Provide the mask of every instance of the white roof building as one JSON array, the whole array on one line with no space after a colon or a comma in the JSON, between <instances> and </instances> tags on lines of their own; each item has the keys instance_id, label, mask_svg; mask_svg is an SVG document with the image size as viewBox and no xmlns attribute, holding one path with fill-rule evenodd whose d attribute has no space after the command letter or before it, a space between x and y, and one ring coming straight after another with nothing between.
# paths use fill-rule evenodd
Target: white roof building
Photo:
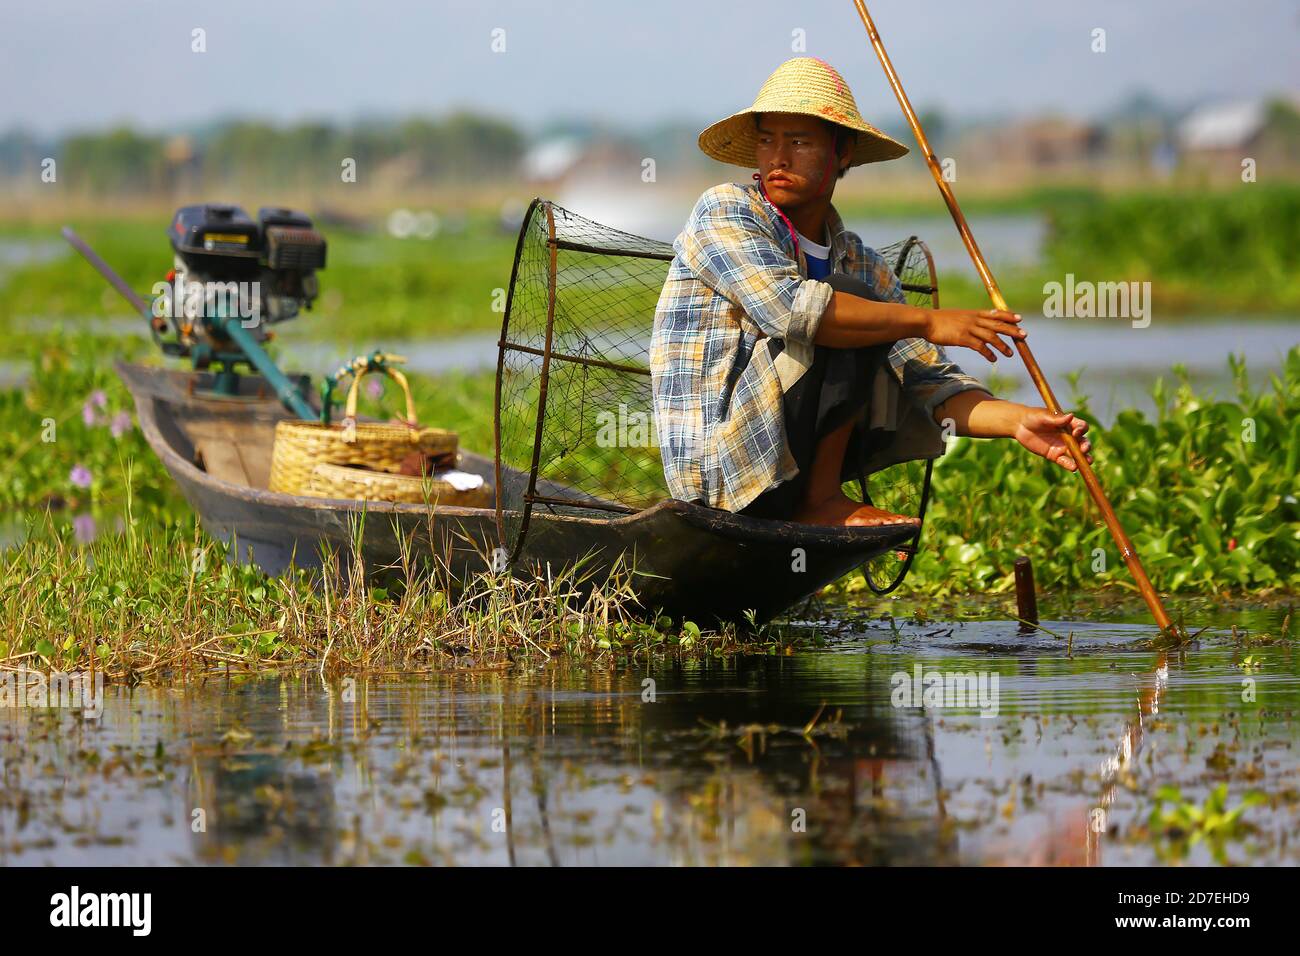
<instances>
[{"instance_id":1,"label":"white roof building","mask_svg":"<svg viewBox=\"0 0 1300 956\"><path fill-rule=\"evenodd\" d=\"M1183 150L1217 150L1237 148L1250 143L1264 128L1268 116L1264 100L1251 100L1208 105L1195 110L1182 120L1178 127L1178 143Z\"/></svg>"},{"instance_id":2,"label":"white roof building","mask_svg":"<svg viewBox=\"0 0 1300 956\"><path fill-rule=\"evenodd\" d=\"M521 161L521 173L529 181L547 181L559 179L569 173L582 157L584 150L583 144L573 137L556 137L537 144L527 151Z\"/></svg>"}]
</instances>

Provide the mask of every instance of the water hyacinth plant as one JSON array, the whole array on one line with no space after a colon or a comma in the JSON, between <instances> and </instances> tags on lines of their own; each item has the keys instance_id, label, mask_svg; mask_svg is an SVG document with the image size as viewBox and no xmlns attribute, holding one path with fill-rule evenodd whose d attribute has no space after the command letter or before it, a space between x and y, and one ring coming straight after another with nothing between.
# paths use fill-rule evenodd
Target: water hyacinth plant
<instances>
[{"instance_id":1,"label":"water hyacinth plant","mask_svg":"<svg viewBox=\"0 0 1300 956\"><path fill-rule=\"evenodd\" d=\"M1174 786L1162 786L1155 793L1155 804L1148 817L1145 830L1151 838L1160 841L1159 852L1162 857L1179 860L1192 848L1204 840L1216 862L1226 863L1225 843L1240 838L1249 828L1242 818L1246 811L1267 802L1264 795L1255 791L1246 792L1237 806L1229 808L1228 786L1227 782L1216 785L1202 805L1184 798L1180 789Z\"/></svg>"},{"instance_id":2,"label":"water hyacinth plant","mask_svg":"<svg viewBox=\"0 0 1300 956\"><path fill-rule=\"evenodd\" d=\"M30 369L22 386L0 390L0 507L14 514L45 509L104 512L120 509L125 494L124 477L130 467L137 507L146 512L166 511L172 519L184 515L183 501L134 424L132 399L103 358L106 353L130 357L141 352L145 343L132 339L108 339L55 335L29 347Z\"/></svg>"},{"instance_id":3,"label":"water hyacinth plant","mask_svg":"<svg viewBox=\"0 0 1300 956\"><path fill-rule=\"evenodd\" d=\"M1261 390L1252 387L1244 363L1230 359L1237 395L1225 399L1196 393L1185 369L1175 368L1172 390L1159 378L1151 391L1157 410L1154 421L1135 409L1120 412L1112 426L1094 429L1095 469L1130 534L1155 587L1165 592L1252 593L1300 588L1300 347L1290 349L1282 373ZM959 438L935 466L933 497L921 548L905 587L937 596L1013 588L1013 560L1022 554L1032 558L1039 585L1050 589L1133 587L1114 545L1078 477L1009 452L996 442ZM1085 398L1071 404L1083 417L1093 419Z\"/></svg>"}]
</instances>

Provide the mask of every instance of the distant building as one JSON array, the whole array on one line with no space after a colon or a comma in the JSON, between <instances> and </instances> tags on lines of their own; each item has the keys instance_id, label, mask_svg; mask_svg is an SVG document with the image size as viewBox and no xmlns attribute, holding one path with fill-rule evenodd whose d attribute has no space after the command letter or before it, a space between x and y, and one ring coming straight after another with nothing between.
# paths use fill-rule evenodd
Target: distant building
<instances>
[{"instance_id":1,"label":"distant building","mask_svg":"<svg viewBox=\"0 0 1300 956\"><path fill-rule=\"evenodd\" d=\"M520 176L531 185L552 187L588 179L618 179L626 176L629 185L641 182L643 153L629 144L608 137L594 137L584 141L567 135L541 141L526 152L521 161Z\"/></svg>"},{"instance_id":2,"label":"distant building","mask_svg":"<svg viewBox=\"0 0 1300 956\"><path fill-rule=\"evenodd\" d=\"M1034 175L1088 168L1104 158L1107 141L1105 129L1095 124L1062 117L1041 117L1004 125L996 124L974 128L962 136L955 153L966 168L1006 175Z\"/></svg>"},{"instance_id":3,"label":"distant building","mask_svg":"<svg viewBox=\"0 0 1300 956\"><path fill-rule=\"evenodd\" d=\"M1195 109L1182 120L1177 129L1177 140L1182 168L1198 172L1237 176L1241 174L1244 160L1253 159L1256 165L1295 172L1300 165L1297 149L1300 144L1300 94L1269 100L1263 98L1211 104Z\"/></svg>"},{"instance_id":4,"label":"distant building","mask_svg":"<svg viewBox=\"0 0 1300 956\"><path fill-rule=\"evenodd\" d=\"M541 142L529 149L522 158L520 164L520 173L523 179L531 183L553 182L562 178L570 172L582 156L583 146L579 140L573 137L555 137Z\"/></svg>"},{"instance_id":5,"label":"distant building","mask_svg":"<svg viewBox=\"0 0 1300 956\"><path fill-rule=\"evenodd\" d=\"M1011 139L1016 142L1030 164L1039 169L1051 169L1090 163L1101 157L1106 144L1106 134L1099 126L1067 118L1043 118L1030 120L1012 127L1008 132Z\"/></svg>"}]
</instances>

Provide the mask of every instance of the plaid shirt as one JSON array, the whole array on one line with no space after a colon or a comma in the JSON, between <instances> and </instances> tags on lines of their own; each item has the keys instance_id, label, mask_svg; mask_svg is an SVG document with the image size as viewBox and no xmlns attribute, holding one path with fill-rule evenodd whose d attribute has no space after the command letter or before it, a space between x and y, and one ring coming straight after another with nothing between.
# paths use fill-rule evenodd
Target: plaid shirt
<instances>
[{"instance_id":1,"label":"plaid shirt","mask_svg":"<svg viewBox=\"0 0 1300 956\"><path fill-rule=\"evenodd\" d=\"M672 497L737 512L767 490L799 473L786 439L782 397L812 362L814 337L834 290L826 283L808 279L803 249L796 263L791 232L756 184L727 183L711 188L700 197L674 247L674 256L656 309L650 355L656 427L668 488ZM942 348L918 337L898 340L889 352L889 365L908 401L932 415L936 407L958 392L985 387L948 360ZM872 284L880 301L906 302L903 290L886 261L846 228L833 206L828 211L831 271L845 273ZM756 348L764 335L780 340L785 348L774 360L767 348Z\"/></svg>"}]
</instances>

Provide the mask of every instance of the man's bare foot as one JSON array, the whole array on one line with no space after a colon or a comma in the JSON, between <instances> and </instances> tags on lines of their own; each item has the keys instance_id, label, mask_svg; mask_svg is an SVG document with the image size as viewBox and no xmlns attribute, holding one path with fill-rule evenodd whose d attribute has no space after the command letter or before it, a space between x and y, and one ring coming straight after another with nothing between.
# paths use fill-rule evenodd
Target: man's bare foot
<instances>
[{"instance_id":1,"label":"man's bare foot","mask_svg":"<svg viewBox=\"0 0 1300 956\"><path fill-rule=\"evenodd\" d=\"M804 503L790 519L795 522L814 525L854 527L892 525L919 525L919 519L895 514L848 498L840 494L816 503Z\"/></svg>"}]
</instances>

